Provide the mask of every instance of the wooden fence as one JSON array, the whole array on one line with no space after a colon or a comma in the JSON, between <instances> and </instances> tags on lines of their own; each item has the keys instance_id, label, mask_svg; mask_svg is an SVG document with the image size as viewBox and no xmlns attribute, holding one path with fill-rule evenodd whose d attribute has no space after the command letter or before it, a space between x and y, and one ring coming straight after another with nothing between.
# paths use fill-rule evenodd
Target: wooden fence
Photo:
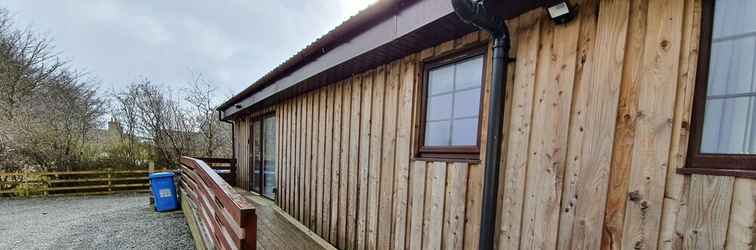
<instances>
[{"instance_id":1,"label":"wooden fence","mask_svg":"<svg viewBox=\"0 0 756 250\"><path fill-rule=\"evenodd\" d=\"M118 171L107 169L108 170L90 171L62 172L35 172L13 173L0 173L0 196L25 196L68 195L99 194L110 194L120 192L144 192L149 191L150 185L148 175L151 171L149 170L136 170Z\"/></svg>"},{"instance_id":2,"label":"wooden fence","mask_svg":"<svg viewBox=\"0 0 756 250\"><path fill-rule=\"evenodd\" d=\"M182 208L192 231L196 242L201 241L200 245L211 246L220 249L256 249L256 211L252 204L241 195L212 168L205 162L195 158L181 157L180 186L182 201Z\"/></svg>"},{"instance_id":3,"label":"wooden fence","mask_svg":"<svg viewBox=\"0 0 756 250\"><path fill-rule=\"evenodd\" d=\"M232 186L236 186L236 179L237 167L235 159L221 158L202 158L196 157L195 159L201 160L210 166L216 173L222 177L222 179Z\"/></svg>"}]
</instances>

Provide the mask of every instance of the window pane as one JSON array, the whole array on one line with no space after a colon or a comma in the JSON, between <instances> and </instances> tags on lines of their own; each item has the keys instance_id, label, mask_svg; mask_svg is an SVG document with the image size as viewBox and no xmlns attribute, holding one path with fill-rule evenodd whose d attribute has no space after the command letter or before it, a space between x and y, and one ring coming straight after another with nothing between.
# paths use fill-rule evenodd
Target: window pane
<instances>
[{"instance_id":1,"label":"window pane","mask_svg":"<svg viewBox=\"0 0 756 250\"><path fill-rule=\"evenodd\" d=\"M276 155L276 151L272 149L276 149L275 135L275 131L276 125L275 118L269 117L264 119L263 124L264 132L263 136L264 144L264 149L263 158L266 163L275 164L274 159L275 161Z\"/></svg>"},{"instance_id":2,"label":"window pane","mask_svg":"<svg viewBox=\"0 0 756 250\"><path fill-rule=\"evenodd\" d=\"M731 54L733 50L728 48L729 43L712 43L709 71L707 94L709 96L725 94L728 80L728 74L730 71L729 63L730 63Z\"/></svg>"},{"instance_id":3,"label":"window pane","mask_svg":"<svg viewBox=\"0 0 756 250\"><path fill-rule=\"evenodd\" d=\"M709 96L732 94L739 94L753 92L754 90L753 72L754 68L754 55L756 55L756 37L739 38L741 39L719 41L712 44L712 48L710 64L709 86L707 91Z\"/></svg>"},{"instance_id":4,"label":"window pane","mask_svg":"<svg viewBox=\"0 0 756 250\"><path fill-rule=\"evenodd\" d=\"M704 126L703 131L701 147L701 153L718 153L718 135L721 128L721 120L723 108L723 98L718 100L713 100L707 101L705 108Z\"/></svg>"},{"instance_id":5,"label":"window pane","mask_svg":"<svg viewBox=\"0 0 756 250\"><path fill-rule=\"evenodd\" d=\"M448 146L450 142L450 138L449 134L450 130L450 121L440 121L436 122L427 122L426 127L425 146Z\"/></svg>"},{"instance_id":6,"label":"window pane","mask_svg":"<svg viewBox=\"0 0 756 250\"><path fill-rule=\"evenodd\" d=\"M452 146L473 146L477 144L478 128L478 121L477 116L476 118L455 120L453 123L452 138Z\"/></svg>"},{"instance_id":7,"label":"window pane","mask_svg":"<svg viewBox=\"0 0 756 250\"><path fill-rule=\"evenodd\" d=\"M458 90L474 87L479 87L482 81L483 65L483 56L479 56L474 58L466 60L460 63L456 66L455 85L455 89Z\"/></svg>"},{"instance_id":8,"label":"window pane","mask_svg":"<svg viewBox=\"0 0 756 250\"><path fill-rule=\"evenodd\" d=\"M270 198L275 199L275 194L274 189L276 186L276 122L275 117L269 117L264 119L263 124L263 165L263 187L262 194Z\"/></svg>"},{"instance_id":9,"label":"window pane","mask_svg":"<svg viewBox=\"0 0 756 250\"><path fill-rule=\"evenodd\" d=\"M753 10L756 10L756 1L750 0L717 0L715 10L714 29L713 33L715 39L719 38L747 33L756 31L756 15L753 15Z\"/></svg>"},{"instance_id":10,"label":"window pane","mask_svg":"<svg viewBox=\"0 0 756 250\"><path fill-rule=\"evenodd\" d=\"M453 90L454 70L453 64L437 68L430 71L429 76L429 97L437 94L442 93L448 92Z\"/></svg>"},{"instance_id":11,"label":"window pane","mask_svg":"<svg viewBox=\"0 0 756 250\"><path fill-rule=\"evenodd\" d=\"M452 94L445 94L447 95L433 96L428 98L427 119L428 121L432 121L444 119L447 120L451 118L451 114L453 102L452 99Z\"/></svg>"},{"instance_id":12,"label":"window pane","mask_svg":"<svg viewBox=\"0 0 756 250\"><path fill-rule=\"evenodd\" d=\"M720 154L751 154L756 153L753 149L754 137L754 129L753 124L754 116L753 111L754 97L741 97L739 98L717 99L707 101L704 122L704 128L701 149L701 153Z\"/></svg>"},{"instance_id":13,"label":"window pane","mask_svg":"<svg viewBox=\"0 0 756 250\"><path fill-rule=\"evenodd\" d=\"M454 98L454 118L458 118L474 116L478 116L480 108L480 101L481 97L480 92L480 88L475 88L477 89L468 90L455 93Z\"/></svg>"},{"instance_id":14,"label":"window pane","mask_svg":"<svg viewBox=\"0 0 756 250\"><path fill-rule=\"evenodd\" d=\"M262 140L262 123L259 121L254 121L252 125L252 139L253 143L252 150L253 150L252 155L253 161L252 172L253 170L251 183L252 185L252 190L253 190L259 193L260 191L260 181L262 165L262 159L263 155L262 148L263 143Z\"/></svg>"},{"instance_id":15,"label":"window pane","mask_svg":"<svg viewBox=\"0 0 756 250\"><path fill-rule=\"evenodd\" d=\"M477 144L478 136L478 117L480 110L482 73L484 56L477 56L460 62L440 67L430 71L426 119L425 146L469 146Z\"/></svg>"},{"instance_id":16,"label":"window pane","mask_svg":"<svg viewBox=\"0 0 756 250\"><path fill-rule=\"evenodd\" d=\"M705 154L756 154L756 108L756 80L753 75L756 69L756 17L752 13L756 6L756 1L748 0L717 0L715 6L714 27L710 59L709 72L702 139L700 147L701 152Z\"/></svg>"}]
</instances>

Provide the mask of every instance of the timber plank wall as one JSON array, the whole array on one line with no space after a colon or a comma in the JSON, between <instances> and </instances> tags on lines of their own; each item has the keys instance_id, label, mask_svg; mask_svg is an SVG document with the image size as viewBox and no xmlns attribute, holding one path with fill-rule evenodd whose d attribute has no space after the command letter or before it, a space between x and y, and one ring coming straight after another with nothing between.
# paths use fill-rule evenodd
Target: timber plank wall
<instances>
[{"instance_id":1,"label":"timber plank wall","mask_svg":"<svg viewBox=\"0 0 756 250\"><path fill-rule=\"evenodd\" d=\"M634 249L752 249L756 206L756 181L741 178L675 174L675 170L685 165L700 33L701 0L573 0L579 7L579 18L568 25L554 26L540 9L509 21L513 39L512 56L517 59L510 67L507 89L497 225L497 245L499 249ZM426 161L413 158L418 130L419 87L422 61L488 43L490 64L490 46L487 34L475 32L388 64L255 112L259 114L275 111L277 122L279 192L277 204L334 246L344 249L477 249L481 203L483 164L462 162ZM249 117L235 121L240 186L248 189L249 177ZM487 116L485 109L481 121L481 148L485 147ZM486 80L483 107L487 107L490 81Z\"/></svg>"},{"instance_id":2,"label":"timber plank wall","mask_svg":"<svg viewBox=\"0 0 756 250\"><path fill-rule=\"evenodd\" d=\"M241 119L234 121L234 135L236 135L234 149L236 153L237 168L236 181L236 185L246 190L250 190L251 183L250 182L251 178L250 173L250 150L251 150L249 138L250 138L250 122L246 119Z\"/></svg>"}]
</instances>

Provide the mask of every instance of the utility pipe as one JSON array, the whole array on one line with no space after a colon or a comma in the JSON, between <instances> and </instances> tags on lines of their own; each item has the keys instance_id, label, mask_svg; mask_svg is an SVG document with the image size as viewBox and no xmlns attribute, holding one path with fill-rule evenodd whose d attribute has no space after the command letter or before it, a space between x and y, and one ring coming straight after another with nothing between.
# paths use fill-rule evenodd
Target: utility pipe
<instances>
[{"instance_id":1,"label":"utility pipe","mask_svg":"<svg viewBox=\"0 0 756 250\"><path fill-rule=\"evenodd\" d=\"M451 0L456 13L464 21L490 33L493 40L493 65L491 93L488 110L487 141L485 151L484 168L484 181L479 242L479 249L494 249L496 211L499 174L501 154L501 143L503 116L503 99L505 95L506 75L509 61L508 56L511 45L508 27L503 19L491 14L486 8L486 0Z\"/></svg>"},{"instance_id":2,"label":"utility pipe","mask_svg":"<svg viewBox=\"0 0 756 250\"><path fill-rule=\"evenodd\" d=\"M231 130L232 134L231 136L232 142L232 157L230 158L234 159L235 162L236 160L236 150L235 146L236 142L235 133L235 124L223 118L223 111L218 111L218 116L220 121L231 125L232 126Z\"/></svg>"}]
</instances>

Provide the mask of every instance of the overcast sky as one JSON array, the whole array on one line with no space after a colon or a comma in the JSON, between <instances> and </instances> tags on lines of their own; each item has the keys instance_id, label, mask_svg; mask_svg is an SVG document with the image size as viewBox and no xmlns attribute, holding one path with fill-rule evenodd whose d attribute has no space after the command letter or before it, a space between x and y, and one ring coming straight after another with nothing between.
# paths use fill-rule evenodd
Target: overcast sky
<instances>
[{"instance_id":1,"label":"overcast sky","mask_svg":"<svg viewBox=\"0 0 756 250\"><path fill-rule=\"evenodd\" d=\"M76 68L84 70L103 83L102 90L116 89L142 77L176 88L189 81L193 72L201 73L206 78L214 82L222 95L227 96L238 92L313 41L375 0L227 0L221 1L189 0L0 0L0 6L9 10L20 28L28 27L53 39L56 50Z\"/></svg>"}]
</instances>

